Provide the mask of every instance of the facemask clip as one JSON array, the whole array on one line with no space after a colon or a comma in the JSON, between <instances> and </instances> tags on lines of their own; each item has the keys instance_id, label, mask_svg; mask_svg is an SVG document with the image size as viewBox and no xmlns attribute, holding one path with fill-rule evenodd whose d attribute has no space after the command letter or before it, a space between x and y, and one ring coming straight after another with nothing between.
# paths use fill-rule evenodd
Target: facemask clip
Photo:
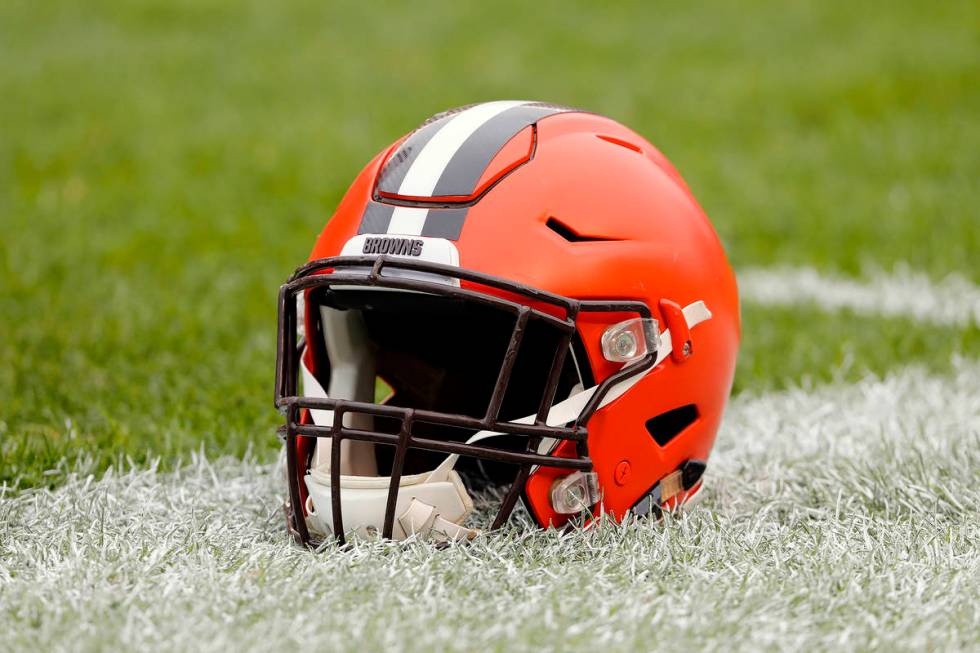
<instances>
[{"instance_id":1,"label":"facemask clip","mask_svg":"<svg viewBox=\"0 0 980 653\"><path fill-rule=\"evenodd\" d=\"M621 362L628 363L639 359L650 353L656 354L659 341L659 326L657 320L652 318L633 318L613 325L607 328L601 338L601 347L604 358L611 362Z\"/></svg>"},{"instance_id":2,"label":"facemask clip","mask_svg":"<svg viewBox=\"0 0 980 653\"><path fill-rule=\"evenodd\" d=\"M560 514L575 514L590 508L598 502L600 498L597 476L596 472L585 472L577 471L556 481L552 487L551 498L553 509Z\"/></svg>"}]
</instances>

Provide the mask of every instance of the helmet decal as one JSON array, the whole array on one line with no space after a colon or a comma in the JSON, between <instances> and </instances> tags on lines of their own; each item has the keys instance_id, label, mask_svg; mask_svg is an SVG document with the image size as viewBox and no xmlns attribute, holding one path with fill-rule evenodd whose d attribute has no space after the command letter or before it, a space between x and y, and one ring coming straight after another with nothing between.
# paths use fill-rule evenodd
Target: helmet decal
<instances>
[{"instance_id":1,"label":"helmet decal","mask_svg":"<svg viewBox=\"0 0 980 653\"><path fill-rule=\"evenodd\" d=\"M368 201L362 215L358 230L358 234L387 234L393 211L395 207L389 204L384 204L374 201Z\"/></svg>"},{"instance_id":2,"label":"helmet decal","mask_svg":"<svg viewBox=\"0 0 980 653\"><path fill-rule=\"evenodd\" d=\"M512 108L499 114L493 119L488 121L470 135L457 149L441 174L433 192L432 196L469 196L477 190L477 183L495 155L508 141L525 128L548 116L569 110L564 108L549 105L531 104L524 104Z\"/></svg>"},{"instance_id":3,"label":"helmet decal","mask_svg":"<svg viewBox=\"0 0 980 653\"><path fill-rule=\"evenodd\" d=\"M411 206L384 203L386 199L409 198L419 202L432 201L436 198L453 198L460 203L470 203L479 189L478 185L497 153L518 133L548 116L574 110L567 107L536 102L500 101L474 105L435 116L414 132L389 156L378 177L375 198L365 207L358 234L385 233L458 239L467 212L466 208Z\"/></svg>"},{"instance_id":4,"label":"helmet decal","mask_svg":"<svg viewBox=\"0 0 980 653\"><path fill-rule=\"evenodd\" d=\"M570 108L540 103L516 101L499 101L478 104L428 123L408 137L391 156L379 176L377 190L381 194L417 197L468 196L475 192L477 182L495 154L517 133L547 116L572 110Z\"/></svg>"},{"instance_id":5,"label":"helmet decal","mask_svg":"<svg viewBox=\"0 0 980 653\"><path fill-rule=\"evenodd\" d=\"M468 210L467 208L426 208L390 205L371 200L366 203L357 234L384 234L413 235L454 240L458 239Z\"/></svg>"},{"instance_id":6,"label":"helmet decal","mask_svg":"<svg viewBox=\"0 0 980 653\"><path fill-rule=\"evenodd\" d=\"M521 106L522 102L514 101L500 101L479 104L429 125L408 139L393 156L404 160L392 169L383 171L378 182L378 191L395 195L421 197L434 196L434 190L453 157L473 134L489 122L512 108ZM412 143L416 135L425 138L424 144ZM407 154L403 157L399 156L403 151Z\"/></svg>"}]
</instances>

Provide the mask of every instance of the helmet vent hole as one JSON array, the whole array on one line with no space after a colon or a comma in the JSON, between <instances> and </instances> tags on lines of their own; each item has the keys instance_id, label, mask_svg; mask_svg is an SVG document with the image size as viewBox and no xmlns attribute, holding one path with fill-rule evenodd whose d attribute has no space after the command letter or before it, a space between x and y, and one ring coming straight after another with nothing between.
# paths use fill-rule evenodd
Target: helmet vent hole
<instances>
[{"instance_id":1,"label":"helmet vent hole","mask_svg":"<svg viewBox=\"0 0 980 653\"><path fill-rule=\"evenodd\" d=\"M549 217L545 225L568 242L590 242L617 241L622 239L611 237L597 236L580 234L571 227L555 218L556 217Z\"/></svg>"},{"instance_id":2,"label":"helmet vent hole","mask_svg":"<svg viewBox=\"0 0 980 653\"><path fill-rule=\"evenodd\" d=\"M612 136L604 135L597 135L598 138L602 140L638 153L642 154L642 150L639 146L624 140Z\"/></svg>"},{"instance_id":3,"label":"helmet vent hole","mask_svg":"<svg viewBox=\"0 0 980 653\"><path fill-rule=\"evenodd\" d=\"M650 419L646 423L646 428L658 445L665 446L678 435L698 419L699 413L695 404L689 404L668 411Z\"/></svg>"}]
</instances>

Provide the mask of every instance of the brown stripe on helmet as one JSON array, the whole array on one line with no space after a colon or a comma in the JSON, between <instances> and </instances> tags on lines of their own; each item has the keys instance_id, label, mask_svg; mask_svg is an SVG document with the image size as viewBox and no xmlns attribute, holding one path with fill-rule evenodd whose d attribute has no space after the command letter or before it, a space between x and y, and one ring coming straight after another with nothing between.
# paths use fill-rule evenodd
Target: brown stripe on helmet
<instances>
[{"instance_id":1,"label":"brown stripe on helmet","mask_svg":"<svg viewBox=\"0 0 980 653\"><path fill-rule=\"evenodd\" d=\"M397 150L389 156L378 176L377 187L378 192L396 195L408 171L424 147L441 128L455 115L475 105L467 105L436 114L425 121L401 143Z\"/></svg>"},{"instance_id":2,"label":"brown stripe on helmet","mask_svg":"<svg viewBox=\"0 0 980 653\"><path fill-rule=\"evenodd\" d=\"M478 182L494 157L511 139L527 127L548 116L564 112L575 111L569 107L540 103L529 103L509 109L494 117L474 132L453 155L438 181L431 196L436 197L468 197L476 192Z\"/></svg>"},{"instance_id":3,"label":"brown stripe on helmet","mask_svg":"<svg viewBox=\"0 0 980 653\"><path fill-rule=\"evenodd\" d=\"M386 233L392 217L394 206L369 200L362 215L361 221L358 230L357 234L369 234Z\"/></svg>"},{"instance_id":4,"label":"brown stripe on helmet","mask_svg":"<svg viewBox=\"0 0 980 653\"><path fill-rule=\"evenodd\" d=\"M451 208L449 209L429 209L420 235L425 237L442 238L452 240L458 240L469 208Z\"/></svg>"}]
</instances>

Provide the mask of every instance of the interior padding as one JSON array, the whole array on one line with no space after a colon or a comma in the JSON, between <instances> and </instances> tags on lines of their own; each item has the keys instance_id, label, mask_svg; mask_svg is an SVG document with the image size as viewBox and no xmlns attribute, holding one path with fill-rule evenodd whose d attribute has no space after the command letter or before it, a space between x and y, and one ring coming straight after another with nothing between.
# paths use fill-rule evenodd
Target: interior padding
<instances>
[{"instance_id":1,"label":"interior padding","mask_svg":"<svg viewBox=\"0 0 980 653\"><path fill-rule=\"evenodd\" d=\"M395 390L387 404L479 417L486 413L515 323L514 314L457 298L402 291L323 289L314 298L321 306L325 346L330 360L329 396L340 397L335 391L350 394L362 402L368 391L368 375L372 393L375 373ZM534 318L528 324L501 407L500 419L515 419L537 412L560 336L558 329ZM494 482L512 479L516 469L511 465L474 461L463 456L457 468L472 480ZM473 430L415 422L415 436L465 442ZM409 450L404 474L422 473L433 469L444 459L446 454ZM389 475L394 447L357 442L373 449L374 469L365 475ZM566 357L556 397L565 397L580 380L572 356ZM485 444L523 450L527 441L521 436L500 436ZM375 418L373 429L396 434L401 426L397 419ZM362 467L359 461L352 468L357 475ZM351 417L370 420L366 415ZM365 454L359 449L356 458Z\"/></svg>"},{"instance_id":2,"label":"interior padding","mask_svg":"<svg viewBox=\"0 0 980 653\"><path fill-rule=\"evenodd\" d=\"M328 397L370 402L374 400L375 365L373 348L368 340L360 312L335 310L321 305L320 310L326 352L331 362L331 372L327 393ZM378 472L373 443L345 440L341 444L341 475L376 476ZM330 448L330 437L319 441L314 453L313 468L329 468ZM344 414L344 425L361 430L372 430L374 420L367 414Z\"/></svg>"}]
</instances>

